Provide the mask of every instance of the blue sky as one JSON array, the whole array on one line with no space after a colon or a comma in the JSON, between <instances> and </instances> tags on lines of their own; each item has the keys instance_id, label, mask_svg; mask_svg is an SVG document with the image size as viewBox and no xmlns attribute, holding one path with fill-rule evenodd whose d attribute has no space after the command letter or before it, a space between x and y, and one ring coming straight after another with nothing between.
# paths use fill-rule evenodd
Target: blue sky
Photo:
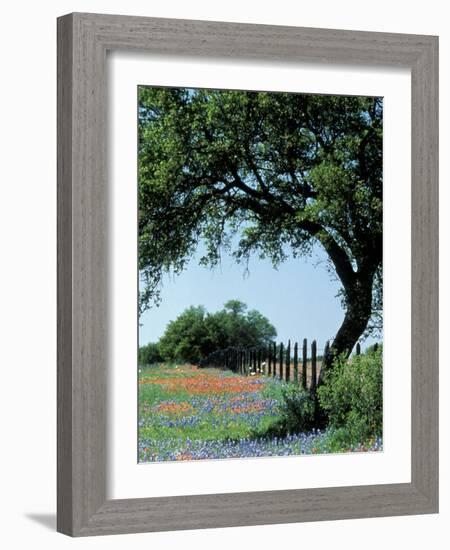
<instances>
[{"instance_id":1,"label":"blue sky","mask_svg":"<svg viewBox=\"0 0 450 550\"><path fill-rule=\"evenodd\" d=\"M245 275L245 266L236 264L229 255L223 253L221 266L212 270L197 264L202 252L201 246L183 273L172 278L165 277L161 294L162 300L159 307L153 307L141 316L139 334L140 346L151 341L157 341L163 333L168 322L176 318L183 310L192 305L203 305L208 311L213 312L222 309L225 302L231 299L238 299L246 303L250 309L256 309L266 316L275 327L278 333L277 341L299 341L305 338L317 340L319 349L323 348L325 340L333 338L345 315L337 295L339 283L331 278L326 268L326 254L317 246L309 258L287 259L276 271L269 260L261 260L256 257L252 257L249 264L249 273ZM363 347L371 343L368 338Z\"/></svg>"}]
</instances>

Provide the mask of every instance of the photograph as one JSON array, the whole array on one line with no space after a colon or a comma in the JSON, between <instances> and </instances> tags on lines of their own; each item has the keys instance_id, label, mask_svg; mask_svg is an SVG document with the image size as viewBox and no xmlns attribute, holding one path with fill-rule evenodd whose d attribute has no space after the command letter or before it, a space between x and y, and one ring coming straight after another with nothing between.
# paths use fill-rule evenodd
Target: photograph
<instances>
[{"instance_id":1,"label":"photograph","mask_svg":"<svg viewBox=\"0 0 450 550\"><path fill-rule=\"evenodd\" d=\"M450 368L438 366L450 321L450 214L450 169L444 154L449 149L450 29L447 4L434 0L404 4L385 0L365 6L358 0L311 2L215 2L171 0L167 2L51 0L47 2L11 2L3 4L1 119L5 154L2 158L2 350L2 538L5 549L86 550L179 550L271 550L281 545L325 550L388 549L398 541L409 550L442 549L450 526L450 398Z\"/></svg>"},{"instance_id":2,"label":"photograph","mask_svg":"<svg viewBox=\"0 0 450 550\"><path fill-rule=\"evenodd\" d=\"M138 412L138 463L143 463L383 451L383 97L376 97L283 92L146 86L137 86L138 245Z\"/></svg>"}]
</instances>

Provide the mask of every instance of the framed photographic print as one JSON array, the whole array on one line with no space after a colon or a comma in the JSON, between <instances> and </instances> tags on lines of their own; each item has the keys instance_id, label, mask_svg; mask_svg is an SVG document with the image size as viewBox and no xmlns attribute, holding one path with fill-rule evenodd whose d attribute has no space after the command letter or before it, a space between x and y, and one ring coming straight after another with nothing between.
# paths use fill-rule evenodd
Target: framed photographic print
<instances>
[{"instance_id":1,"label":"framed photographic print","mask_svg":"<svg viewBox=\"0 0 450 550\"><path fill-rule=\"evenodd\" d=\"M437 216L438 94L437 37L71 13L58 22L58 530L71 536L293 522L438 512Z\"/></svg>"}]
</instances>

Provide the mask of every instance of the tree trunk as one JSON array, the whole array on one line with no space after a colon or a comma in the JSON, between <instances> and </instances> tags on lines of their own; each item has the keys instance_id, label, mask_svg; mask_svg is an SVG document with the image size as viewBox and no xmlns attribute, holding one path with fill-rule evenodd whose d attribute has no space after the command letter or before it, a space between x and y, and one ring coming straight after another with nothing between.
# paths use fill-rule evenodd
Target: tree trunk
<instances>
[{"instance_id":1,"label":"tree trunk","mask_svg":"<svg viewBox=\"0 0 450 550\"><path fill-rule=\"evenodd\" d=\"M323 358L319 380L319 385L323 382L325 374L332 366L334 359L340 355L349 356L352 350L366 329L372 313L372 293L373 275L369 275L365 277L358 276L353 284L345 289L346 294L347 310L343 321L337 333L331 346L328 356Z\"/></svg>"}]
</instances>

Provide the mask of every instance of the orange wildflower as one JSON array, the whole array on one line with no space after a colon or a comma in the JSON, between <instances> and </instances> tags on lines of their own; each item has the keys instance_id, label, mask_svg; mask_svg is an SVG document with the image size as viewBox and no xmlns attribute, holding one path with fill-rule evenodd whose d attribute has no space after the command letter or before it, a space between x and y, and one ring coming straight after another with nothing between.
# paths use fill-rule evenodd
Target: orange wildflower
<instances>
[{"instance_id":1,"label":"orange wildflower","mask_svg":"<svg viewBox=\"0 0 450 550\"><path fill-rule=\"evenodd\" d=\"M176 375L168 377L147 377L143 378L138 382L141 384L158 384L162 386L167 390L173 392L183 390L187 391L191 394L209 394L214 393L218 394L235 393L246 393L255 392L261 390L261 383L260 379L251 378L240 376L224 376L211 372L205 371L191 367L185 372L193 372L192 376L186 376L180 377Z\"/></svg>"},{"instance_id":2,"label":"orange wildflower","mask_svg":"<svg viewBox=\"0 0 450 550\"><path fill-rule=\"evenodd\" d=\"M156 406L155 409L158 412L168 413L175 414L184 414L192 412L194 410L191 404L187 402L171 403L163 402Z\"/></svg>"}]
</instances>

